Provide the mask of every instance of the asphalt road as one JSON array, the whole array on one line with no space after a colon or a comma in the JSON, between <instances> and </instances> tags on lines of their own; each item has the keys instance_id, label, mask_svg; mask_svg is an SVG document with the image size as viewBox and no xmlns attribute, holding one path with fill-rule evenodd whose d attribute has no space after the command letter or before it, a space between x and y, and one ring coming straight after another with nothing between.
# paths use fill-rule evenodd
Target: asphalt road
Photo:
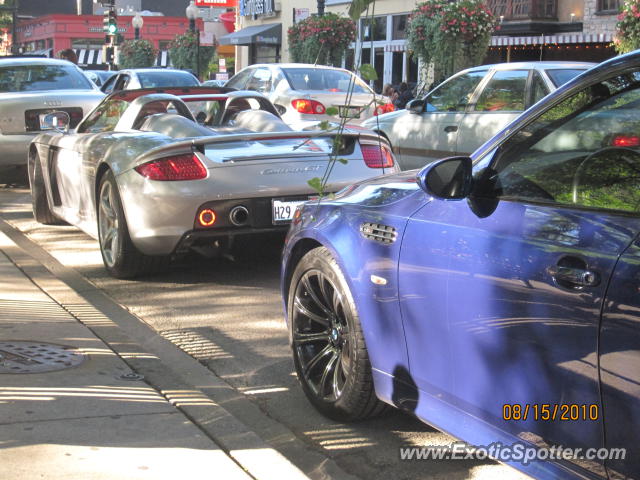
<instances>
[{"instance_id":1,"label":"asphalt road","mask_svg":"<svg viewBox=\"0 0 640 480\"><path fill-rule=\"evenodd\" d=\"M281 239L276 238L239 245L234 259L209 259L193 256L171 265L165 272L142 280L124 281L110 278L104 270L97 242L72 226L45 226L35 223L31 214L30 197L27 188L0 187L0 216L46 250L64 265L75 269L91 282L158 332L190 354L258 406L265 417L278 422L293 432L298 439L317 452L334 460L339 467L357 478L371 480L402 479L521 479L528 478L512 469L490 461L399 461L399 447L449 444L452 438L401 412L393 412L384 418L348 425L333 422L318 414L307 401L297 383L287 341L279 292L279 263ZM243 410L232 412L258 433L265 427L257 416L243 418ZM290 458L295 464L305 464L304 459Z\"/></svg>"}]
</instances>

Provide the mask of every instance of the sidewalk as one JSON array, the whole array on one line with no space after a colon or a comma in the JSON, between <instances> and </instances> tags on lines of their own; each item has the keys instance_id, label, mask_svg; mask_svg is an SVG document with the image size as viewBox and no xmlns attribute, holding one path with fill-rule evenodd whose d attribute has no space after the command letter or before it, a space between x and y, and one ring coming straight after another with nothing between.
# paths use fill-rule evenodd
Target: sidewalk
<instances>
[{"instance_id":1,"label":"sidewalk","mask_svg":"<svg viewBox=\"0 0 640 480\"><path fill-rule=\"evenodd\" d=\"M48 479L187 479L214 478L229 480L257 478L249 475L163 395L132 372L126 361L96 336L93 332L31 281L10 259L13 251L24 254L14 242L0 231L0 478L17 480ZM144 353L131 351L131 355L140 357ZM48 366L56 371L40 371ZM65 351L60 346L73 347Z\"/></svg>"}]
</instances>

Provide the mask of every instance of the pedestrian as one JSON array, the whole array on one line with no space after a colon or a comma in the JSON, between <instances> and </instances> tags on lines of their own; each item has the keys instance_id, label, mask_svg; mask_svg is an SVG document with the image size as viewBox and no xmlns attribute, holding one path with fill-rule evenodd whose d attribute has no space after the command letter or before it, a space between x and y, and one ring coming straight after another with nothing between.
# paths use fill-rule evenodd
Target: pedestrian
<instances>
[{"instance_id":1,"label":"pedestrian","mask_svg":"<svg viewBox=\"0 0 640 480\"><path fill-rule=\"evenodd\" d=\"M58 58L62 59L67 60L75 64L77 64L78 59L76 54L74 50L72 49L65 49L58 52Z\"/></svg>"},{"instance_id":2,"label":"pedestrian","mask_svg":"<svg viewBox=\"0 0 640 480\"><path fill-rule=\"evenodd\" d=\"M397 92L395 90L391 84L388 83L383 86L382 93L382 95L387 97L390 99L391 103L394 103L398 96Z\"/></svg>"},{"instance_id":3,"label":"pedestrian","mask_svg":"<svg viewBox=\"0 0 640 480\"><path fill-rule=\"evenodd\" d=\"M399 87L398 96L394 103L394 105L397 110L404 109L407 103L414 98L413 95L406 82L402 82Z\"/></svg>"}]
</instances>

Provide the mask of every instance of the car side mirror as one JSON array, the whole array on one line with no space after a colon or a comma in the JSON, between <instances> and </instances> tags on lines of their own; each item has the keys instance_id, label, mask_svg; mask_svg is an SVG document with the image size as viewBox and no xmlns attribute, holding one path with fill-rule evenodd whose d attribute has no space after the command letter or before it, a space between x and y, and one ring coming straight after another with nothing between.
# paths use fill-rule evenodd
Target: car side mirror
<instances>
[{"instance_id":1,"label":"car side mirror","mask_svg":"<svg viewBox=\"0 0 640 480\"><path fill-rule=\"evenodd\" d=\"M427 194L436 198L447 200L460 200L468 197L471 191L472 183L472 161L470 157L457 156L443 159L430 164L425 167L418 173L417 180L418 184Z\"/></svg>"},{"instance_id":2,"label":"car side mirror","mask_svg":"<svg viewBox=\"0 0 640 480\"><path fill-rule=\"evenodd\" d=\"M415 114L419 114L423 112L425 103L424 99L413 99L406 104L406 109L411 113Z\"/></svg>"},{"instance_id":3,"label":"car side mirror","mask_svg":"<svg viewBox=\"0 0 640 480\"><path fill-rule=\"evenodd\" d=\"M69 129L70 117L68 113L63 111L56 111L51 113L40 116L40 130L54 130L63 133L67 133Z\"/></svg>"}]
</instances>

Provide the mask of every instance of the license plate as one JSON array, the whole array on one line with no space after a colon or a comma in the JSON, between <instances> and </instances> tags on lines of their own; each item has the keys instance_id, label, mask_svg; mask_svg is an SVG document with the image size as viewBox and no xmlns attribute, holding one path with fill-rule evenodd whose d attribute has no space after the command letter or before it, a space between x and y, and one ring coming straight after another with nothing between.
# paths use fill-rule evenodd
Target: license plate
<instances>
[{"instance_id":1,"label":"license plate","mask_svg":"<svg viewBox=\"0 0 640 480\"><path fill-rule=\"evenodd\" d=\"M359 119L362 111L363 110L359 107L353 107L339 106L338 108L339 116L342 118L346 118Z\"/></svg>"},{"instance_id":2,"label":"license plate","mask_svg":"<svg viewBox=\"0 0 640 480\"><path fill-rule=\"evenodd\" d=\"M272 218L274 224L282 223L291 221L295 212L297 206L307 201L306 200L292 201L288 201L272 200Z\"/></svg>"}]
</instances>

